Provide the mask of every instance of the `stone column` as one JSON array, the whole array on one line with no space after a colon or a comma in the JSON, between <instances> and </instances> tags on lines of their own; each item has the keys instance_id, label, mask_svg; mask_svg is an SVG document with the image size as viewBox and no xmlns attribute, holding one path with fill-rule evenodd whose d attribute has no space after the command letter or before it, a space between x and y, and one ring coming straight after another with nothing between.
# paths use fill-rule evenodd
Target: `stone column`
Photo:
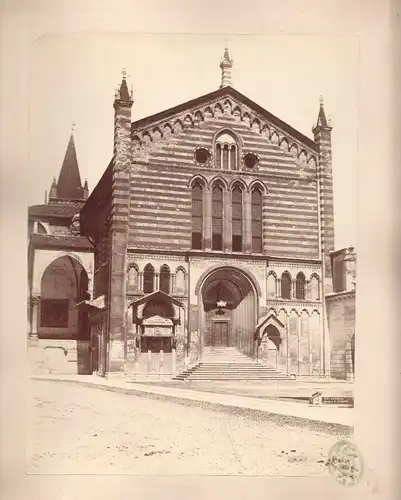
<instances>
[{"instance_id":1,"label":"stone column","mask_svg":"<svg viewBox=\"0 0 401 500\"><path fill-rule=\"evenodd\" d=\"M291 282L291 298L296 298L296 280L292 279Z\"/></svg>"},{"instance_id":2,"label":"stone column","mask_svg":"<svg viewBox=\"0 0 401 500\"><path fill-rule=\"evenodd\" d=\"M228 252L232 252L232 195L231 191L225 190L223 197L223 251Z\"/></svg>"},{"instance_id":3,"label":"stone column","mask_svg":"<svg viewBox=\"0 0 401 500\"><path fill-rule=\"evenodd\" d=\"M31 333L31 337L37 338L38 336L39 315L40 297L36 296L31 298L32 308L32 312Z\"/></svg>"},{"instance_id":4,"label":"stone column","mask_svg":"<svg viewBox=\"0 0 401 500\"><path fill-rule=\"evenodd\" d=\"M171 288L170 293L173 294L176 292L176 277L175 273L170 273L170 278Z\"/></svg>"},{"instance_id":5,"label":"stone column","mask_svg":"<svg viewBox=\"0 0 401 500\"><path fill-rule=\"evenodd\" d=\"M277 298L280 298L281 296L281 280L279 277L276 282L277 293L276 294Z\"/></svg>"},{"instance_id":6,"label":"stone column","mask_svg":"<svg viewBox=\"0 0 401 500\"><path fill-rule=\"evenodd\" d=\"M154 291L158 291L160 286L160 273L155 273L154 276Z\"/></svg>"},{"instance_id":7,"label":"stone column","mask_svg":"<svg viewBox=\"0 0 401 500\"><path fill-rule=\"evenodd\" d=\"M308 280L306 280L305 285L305 298L306 300L310 300L311 296L310 285L310 281Z\"/></svg>"},{"instance_id":8,"label":"stone column","mask_svg":"<svg viewBox=\"0 0 401 500\"><path fill-rule=\"evenodd\" d=\"M244 253L252 253L252 216L251 197L251 193L245 189L243 192L243 247Z\"/></svg>"},{"instance_id":9,"label":"stone column","mask_svg":"<svg viewBox=\"0 0 401 500\"><path fill-rule=\"evenodd\" d=\"M139 272L138 275L138 292L143 292L143 272Z\"/></svg>"},{"instance_id":10,"label":"stone column","mask_svg":"<svg viewBox=\"0 0 401 500\"><path fill-rule=\"evenodd\" d=\"M204 250L211 251L212 241L212 190L208 188L204 188L204 200L203 206L204 210L203 211L204 215L203 220L203 246Z\"/></svg>"}]
</instances>

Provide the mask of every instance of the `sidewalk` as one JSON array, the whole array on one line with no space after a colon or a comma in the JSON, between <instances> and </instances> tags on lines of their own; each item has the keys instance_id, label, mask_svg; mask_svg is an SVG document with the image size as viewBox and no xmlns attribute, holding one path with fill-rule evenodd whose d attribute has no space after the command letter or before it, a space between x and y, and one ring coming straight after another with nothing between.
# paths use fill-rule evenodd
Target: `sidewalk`
<instances>
[{"instance_id":1,"label":"sidewalk","mask_svg":"<svg viewBox=\"0 0 401 500\"><path fill-rule=\"evenodd\" d=\"M133 395L154 395L161 396L167 399L177 399L193 401L215 405L260 411L265 413L297 418L316 422L352 427L354 413L352 408L342 408L326 406L313 406L301 403L270 400L231 394L221 394L182 388L128 382L123 379L104 379L100 377L91 375L86 376L70 375L38 375L29 377L33 380L57 381L61 383L70 383Z\"/></svg>"}]
</instances>

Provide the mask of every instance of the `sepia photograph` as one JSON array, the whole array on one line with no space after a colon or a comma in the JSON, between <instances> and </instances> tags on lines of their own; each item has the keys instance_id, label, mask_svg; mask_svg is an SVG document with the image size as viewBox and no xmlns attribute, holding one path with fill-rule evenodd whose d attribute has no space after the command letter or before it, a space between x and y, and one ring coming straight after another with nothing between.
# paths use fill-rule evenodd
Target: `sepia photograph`
<instances>
[{"instance_id":1,"label":"sepia photograph","mask_svg":"<svg viewBox=\"0 0 401 500\"><path fill-rule=\"evenodd\" d=\"M228 498L396 499L399 467L399 349L396 258L398 247L398 174L391 174L399 137L393 115L401 116L396 80L399 9L389 1L366 0L227 2L137 1L5 0L0 5L1 122L0 193L0 316L1 348L0 497L9 500L100 500L112 498Z\"/></svg>"},{"instance_id":2,"label":"sepia photograph","mask_svg":"<svg viewBox=\"0 0 401 500\"><path fill-rule=\"evenodd\" d=\"M317 37L255 36L145 36L47 36L33 46L30 93L31 159L34 176L28 215L28 356L30 368L30 409L27 465L30 473L89 473L318 476L330 474L329 452L340 438L352 438L354 401L356 257L355 238L356 159L356 42L351 38L322 40ZM345 480L354 481L360 473L356 464ZM305 65L305 54L314 62Z\"/></svg>"}]
</instances>

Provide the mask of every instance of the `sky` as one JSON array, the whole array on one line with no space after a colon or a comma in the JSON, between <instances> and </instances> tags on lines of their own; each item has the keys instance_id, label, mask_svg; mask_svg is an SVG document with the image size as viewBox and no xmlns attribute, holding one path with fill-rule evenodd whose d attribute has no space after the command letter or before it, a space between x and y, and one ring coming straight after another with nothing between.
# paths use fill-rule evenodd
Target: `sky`
<instances>
[{"instance_id":1,"label":"sky","mask_svg":"<svg viewBox=\"0 0 401 500\"><path fill-rule=\"evenodd\" d=\"M75 123L75 140L82 181L86 178L92 191L110 161L113 147L113 107L114 93L121 80L122 67L126 69L129 83L133 88L135 101L132 110L132 121L139 119L215 90L220 86L221 71L219 65L226 42L234 62L232 73L233 87L304 134L313 138L311 129L316 121L319 105L319 96L323 95L326 114L332 121L333 129L332 133L336 248L355 245L356 234L358 125L357 120L357 82L358 48L356 37L349 36L277 35L223 35L69 34L65 35L45 35L37 39L31 46L29 73L29 166L26 178L29 186L28 205L43 203L45 190L49 190L53 178L58 176L73 124Z\"/></svg>"}]
</instances>

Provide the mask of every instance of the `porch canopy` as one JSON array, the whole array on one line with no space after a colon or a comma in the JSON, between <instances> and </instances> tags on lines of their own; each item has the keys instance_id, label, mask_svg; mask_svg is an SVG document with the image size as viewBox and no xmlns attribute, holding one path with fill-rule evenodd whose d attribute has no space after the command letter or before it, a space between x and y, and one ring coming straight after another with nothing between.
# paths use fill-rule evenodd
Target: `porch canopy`
<instances>
[{"instance_id":1,"label":"porch canopy","mask_svg":"<svg viewBox=\"0 0 401 500\"><path fill-rule=\"evenodd\" d=\"M284 334L285 326L277 317L274 313L269 313L261 318L258 322L255 329L255 337L254 335L255 340L261 340L268 326L275 327L280 335Z\"/></svg>"},{"instance_id":2,"label":"porch canopy","mask_svg":"<svg viewBox=\"0 0 401 500\"><path fill-rule=\"evenodd\" d=\"M132 307L132 319L134 323L141 324L148 318L156 316L170 319L174 325L180 324L180 308L184 308L183 304L178 300L169 295L164 292L159 290L144 296L131 302L128 307Z\"/></svg>"}]
</instances>

